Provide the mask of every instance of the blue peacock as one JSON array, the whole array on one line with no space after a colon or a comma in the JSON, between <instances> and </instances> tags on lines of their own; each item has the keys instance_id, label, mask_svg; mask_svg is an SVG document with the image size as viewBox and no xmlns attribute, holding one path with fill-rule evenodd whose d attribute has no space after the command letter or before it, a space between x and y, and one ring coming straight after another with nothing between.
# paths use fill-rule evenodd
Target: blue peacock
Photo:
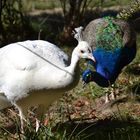
<instances>
[{"instance_id":1,"label":"blue peacock","mask_svg":"<svg viewBox=\"0 0 140 140\"><path fill-rule=\"evenodd\" d=\"M136 0L132 5L131 3L131 8L132 10L127 11L123 10L122 12L118 14L116 18L110 17L105 17L94 20L89 23L86 27L82 34L83 34L83 39L89 43L92 46L93 50L93 55L95 59L96 62L90 62L92 61L87 62L94 66L95 70L89 69L89 68L84 71L82 77L83 81L86 83L93 81L97 84L102 87L109 87L113 84L114 84L117 78L121 72L123 68L129 64L135 58L136 52L136 37L135 33L133 29L127 21L133 13L135 13L139 8L140 10L140 5ZM106 98L106 102L110 101ZM109 97L108 94L107 97Z\"/></svg>"}]
</instances>

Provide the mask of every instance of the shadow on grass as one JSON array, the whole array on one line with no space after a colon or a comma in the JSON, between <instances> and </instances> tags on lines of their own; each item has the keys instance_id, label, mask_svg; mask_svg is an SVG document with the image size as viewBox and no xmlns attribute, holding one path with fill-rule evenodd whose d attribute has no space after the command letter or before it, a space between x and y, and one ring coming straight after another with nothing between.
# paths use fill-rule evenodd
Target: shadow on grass
<instances>
[{"instance_id":1,"label":"shadow on grass","mask_svg":"<svg viewBox=\"0 0 140 140\"><path fill-rule=\"evenodd\" d=\"M96 120L96 122L90 122L88 121L84 122L79 120L80 121L70 121L63 123L58 124L54 127L49 127L51 126L46 127L42 124L41 127L37 133L36 134L35 129L32 125L27 126L25 129L25 134L21 134L19 128L19 126L15 124L19 121L15 119L15 123L13 126L5 128L4 129L0 128L0 138L2 133L6 135L3 135L3 138L10 136L11 137L16 135L16 138L24 137L22 138L26 139L33 139L38 140L42 139L47 140L59 140L57 139L64 140L139 140L140 136L140 123L137 122L130 117L125 118L119 117L121 118L116 119L113 117L108 117L110 118ZM127 102L129 100L126 96L126 98L119 99L115 102L119 103L123 102Z\"/></svg>"},{"instance_id":2,"label":"shadow on grass","mask_svg":"<svg viewBox=\"0 0 140 140\"><path fill-rule=\"evenodd\" d=\"M59 130L63 131L66 130L67 130L68 136L70 140L73 140L75 137L75 140L79 140L77 139L84 140L129 140L139 140L140 136L140 124L131 120L131 117L130 120L127 121L123 120L111 120L109 119L101 120L96 123L69 123L59 124Z\"/></svg>"},{"instance_id":3,"label":"shadow on grass","mask_svg":"<svg viewBox=\"0 0 140 140\"><path fill-rule=\"evenodd\" d=\"M126 69L126 73L127 72L131 74L133 74L137 76L138 75L139 77L140 73L140 69L139 62L132 64Z\"/></svg>"}]
</instances>

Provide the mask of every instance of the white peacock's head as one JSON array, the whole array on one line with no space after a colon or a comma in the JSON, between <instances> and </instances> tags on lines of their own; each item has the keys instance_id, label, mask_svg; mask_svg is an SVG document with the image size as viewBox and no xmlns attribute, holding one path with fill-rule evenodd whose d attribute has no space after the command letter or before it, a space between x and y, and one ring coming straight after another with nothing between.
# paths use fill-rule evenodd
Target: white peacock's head
<instances>
[{"instance_id":1,"label":"white peacock's head","mask_svg":"<svg viewBox=\"0 0 140 140\"><path fill-rule=\"evenodd\" d=\"M79 58L89 59L95 62L95 59L92 54L92 50L88 43L85 41L81 41L77 44L79 45L76 47L77 54Z\"/></svg>"}]
</instances>

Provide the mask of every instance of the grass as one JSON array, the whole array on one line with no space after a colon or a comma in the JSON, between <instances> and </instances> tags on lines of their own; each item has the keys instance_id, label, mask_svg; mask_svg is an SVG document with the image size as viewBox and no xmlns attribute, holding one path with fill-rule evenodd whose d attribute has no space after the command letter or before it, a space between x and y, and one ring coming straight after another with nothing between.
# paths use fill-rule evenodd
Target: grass
<instances>
[{"instance_id":1,"label":"grass","mask_svg":"<svg viewBox=\"0 0 140 140\"><path fill-rule=\"evenodd\" d=\"M124 1L120 0L112 0L108 1L104 1L102 6L104 7L117 6L126 6L126 4L128 4L133 0L122 0Z\"/></svg>"},{"instance_id":2,"label":"grass","mask_svg":"<svg viewBox=\"0 0 140 140\"><path fill-rule=\"evenodd\" d=\"M60 8L61 7L60 2L59 0L55 1L57 0L43 0L45 1L39 0L35 0L37 1L32 0L26 1L28 0L23 0L24 8L25 11L42 10L51 10L55 8Z\"/></svg>"},{"instance_id":3,"label":"grass","mask_svg":"<svg viewBox=\"0 0 140 140\"><path fill-rule=\"evenodd\" d=\"M17 135L14 135L6 130L3 130L1 134L0 138L4 140L4 139L11 140L46 140L92 140L90 139L99 140L139 140L140 134L140 126L134 123L121 121L115 120L101 120L98 124L94 123L86 124L87 123L79 124L69 124L71 123L58 125L54 128L53 128L50 126L46 127L42 125L37 133L31 125L27 127L26 126L25 133L23 134L18 130L16 134Z\"/></svg>"},{"instance_id":4,"label":"grass","mask_svg":"<svg viewBox=\"0 0 140 140\"><path fill-rule=\"evenodd\" d=\"M23 0L24 8L25 11L41 10L52 10L56 8L61 8L61 4L59 0L55 1L57 0L43 0L45 1L39 0L35 0L37 1L32 0L26 1L28 0ZM95 1L88 0L90 3L89 7L94 8L92 7L98 6L107 7L114 6L119 5L117 6L122 5L120 6L124 5L125 7L126 3L130 3L132 1L130 0L111 0L103 1L102 5L100 0L93 0ZM68 4L68 0L66 0L67 2Z\"/></svg>"},{"instance_id":5,"label":"grass","mask_svg":"<svg viewBox=\"0 0 140 140\"><path fill-rule=\"evenodd\" d=\"M138 52L136 57L134 61L126 68L122 72L117 81L117 88L120 98L122 95L129 96L131 94L135 95L135 99L130 99L125 102L121 102L115 105L115 108L118 104L118 108L122 110L119 111L114 110L110 113L114 114L108 118L105 116L103 119L104 113L102 117L95 116L96 123L93 121L89 122L85 122L86 117L88 117L94 109L96 102L101 101L97 99L105 95L105 89L98 86L92 83L88 85L83 89L81 81L78 86L74 89L69 92L68 96L65 96L62 98L50 108L50 123L46 127L42 124L38 132L36 134L34 127L31 122L25 127L25 133L23 134L20 132L18 120L17 118L11 120L17 125L14 125L14 131L9 130L2 126L0 128L0 139L7 140L21 140L19 139L26 140L66 140L92 140L90 139L99 140L139 140L140 134L140 115L138 114L140 109L139 107L140 97L140 65L140 47L139 49L140 43L140 35L138 35L137 40L138 48ZM84 61L81 61L80 68L81 66L81 73L85 68ZM33 23L34 28L38 30L40 29L38 23ZM70 54L72 48L65 47L64 50ZM42 9L42 3L39 4L35 4ZM41 25L42 29L46 29L45 28L45 25ZM86 99L86 102L80 102ZM78 102L81 105L77 105ZM78 108L80 110L78 113ZM50 3L51 8L52 7ZM50 29L48 28L46 30Z\"/></svg>"},{"instance_id":6,"label":"grass","mask_svg":"<svg viewBox=\"0 0 140 140\"><path fill-rule=\"evenodd\" d=\"M94 102L100 101L99 98L105 94L105 90L93 84L88 85L84 88L80 88L82 87L81 82L79 84L76 88L70 91L68 96L62 98L52 106L49 111L51 116L50 123L46 127L42 124L38 132L36 133L33 125L30 122L25 128L25 132L23 135L20 131L18 122L17 118L12 120L16 125L14 129L15 131L8 130L3 127L0 128L0 139L11 140L33 140L31 139L38 140L92 140L90 139L99 140L139 140L140 134L140 118L138 113L140 113L139 108L140 97L139 94L140 81L140 76L135 74L135 70L139 65L140 50L138 47L138 52L136 57L132 64L129 65L122 73L117 81L117 90L123 95L119 95L120 99L117 104L114 105L114 107L118 107L118 111L112 109L111 113L111 117L107 117L103 115L103 116L95 118L96 121L84 121L84 116L82 116L83 112L86 117L85 112L90 108L94 109L94 106L86 105L86 102L83 106L78 104L78 108L80 105L81 114L77 117L75 112L77 112L76 107L77 109L77 102L81 101L86 99L91 104L95 104ZM121 96L130 96L127 100L121 101ZM84 61L82 61L82 69L84 69ZM131 98L130 94L131 92L135 98ZM69 121L68 116L72 118ZM66 52L69 49L65 48ZM71 117L73 114L74 118ZM138 40L139 42L139 35ZM140 44L140 42L137 43Z\"/></svg>"}]
</instances>

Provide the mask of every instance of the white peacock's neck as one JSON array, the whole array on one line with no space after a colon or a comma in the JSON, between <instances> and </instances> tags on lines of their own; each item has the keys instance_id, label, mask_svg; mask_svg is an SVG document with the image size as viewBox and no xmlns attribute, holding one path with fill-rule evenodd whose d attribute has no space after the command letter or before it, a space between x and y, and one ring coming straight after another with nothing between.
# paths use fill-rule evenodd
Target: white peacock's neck
<instances>
[{"instance_id":1,"label":"white peacock's neck","mask_svg":"<svg viewBox=\"0 0 140 140\"><path fill-rule=\"evenodd\" d=\"M79 68L79 59L78 54L77 56L74 50L71 57L71 62L69 66L65 68L66 72L67 70L69 74L70 73L72 75L74 75L75 71L77 68L78 66Z\"/></svg>"}]
</instances>

